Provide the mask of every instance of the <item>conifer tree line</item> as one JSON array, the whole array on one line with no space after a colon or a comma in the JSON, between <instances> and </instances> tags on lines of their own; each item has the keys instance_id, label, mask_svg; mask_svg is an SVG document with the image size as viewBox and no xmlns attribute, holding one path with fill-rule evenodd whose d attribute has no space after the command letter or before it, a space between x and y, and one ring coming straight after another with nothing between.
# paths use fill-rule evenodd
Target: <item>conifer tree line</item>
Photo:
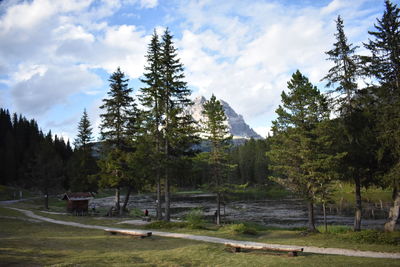
<instances>
[{"instance_id":1,"label":"conifer tree line","mask_svg":"<svg viewBox=\"0 0 400 267\"><path fill-rule=\"evenodd\" d=\"M357 54L358 47L353 45L346 37L343 19L339 15L336 20L335 42L332 49L326 52L327 60L331 61L333 66L322 80L326 82L329 89L328 94L323 94L299 71L293 74L286 91L282 92L281 98L282 103L276 111L278 117L273 123L273 136L270 140L270 149L267 153L270 164L271 178L300 195L308 202L309 230L315 231L313 208L315 202L326 203L333 189L331 185L333 180L342 180L350 182L354 185L355 202L354 231L361 230L362 204L361 188L373 185L393 188L393 203L388 220L384 227L388 231L393 231L399 217L400 201L399 183L400 167L400 92L399 88L400 74L400 9L389 1L385 1L385 10L382 18L377 19L373 30L369 32L369 39L362 45L369 51L369 55L361 56ZM333 111L336 116L329 116Z\"/></svg>"},{"instance_id":2,"label":"conifer tree line","mask_svg":"<svg viewBox=\"0 0 400 267\"><path fill-rule=\"evenodd\" d=\"M328 86L327 93L322 93L299 69L293 74L281 96L281 104L276 111L277 119L273 121L272 135L264 140L250 140L238 147L231 147L231 137L225 123L226 117L221 104L214 95L203 105L206 121L196 124L188 112L191 92L185 83L184 69L173 42L173 36L167 28L161 36L154 31L146 53L147 61L141 81L143 86L134 93L124 72L119 68L109 77L109 91L101 106L100 149L95 148L91 124L85 109L79 124L73 152L69 143L49 133L45 135L39 130L35 121L29 121L16 115L12 119L7 110L0 110L0 162L5 165L0 170L1 184L39 188L46 196L57 186L62 185L65 190L80 191L95 191L99 188L115 188L115 202L114 213L122 214L126 211L131 193L145 190L156 192L156 219L170 220L171 186L188 187L207 186L208 190L216 193L217 223L220 223L220 201L233 183L254 185L278 183L305 199L308 209L308 226L310 231L315 231L314 205L321 203L324 209L332 194L334 181L345 181L354 184L355 203L354 230L359 231L362 226L362 200L361 189L372 185L393 190L393 204L385 230L393 232L400 214L400 29L400 9L389 1L385 1L385 10L381 18L377 19L367 41L361 45L370 53L362 56L358 54L359 47L353 45L346 37L344 19L339 15L336 20L335 44L324 55L333 65L322 80ZM200 136L205 136L210 148L207 152L195 150L201 140ZM122 188L126 193L122 203L121 192Z\"/></svg>"},{"instance_id":3,"label":"conifer tree line","mask_svg":"<svg viewBox=\"0 0 400 267\"><path fill-rule=\"evenodd\" d=\"M23 188L30 188L41 192L45 197L45 207L48 207L47 196L69 186L67 170L67 164L73 153L72 149L68 141L66 142L60 137L49 132L45 134L40 130L36 121L27 119L21 115L14 114L12 116L7 109L0 109L0 184Z\"/></svg>"}]
</instances>

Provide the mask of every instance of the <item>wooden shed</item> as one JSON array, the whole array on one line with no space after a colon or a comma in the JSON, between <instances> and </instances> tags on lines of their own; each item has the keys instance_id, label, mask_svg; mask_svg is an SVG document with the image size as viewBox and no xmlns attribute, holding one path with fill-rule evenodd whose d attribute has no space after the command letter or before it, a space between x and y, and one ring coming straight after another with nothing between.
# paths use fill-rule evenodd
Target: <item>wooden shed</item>
<instances>
[{"instance_id":1,"label":"wooden shed","mask_svg":"<svg viewBox=\"0 0 400 267\"><path fill-rule=\"evenodd\" d=\"M67 211L77 215L82 215L87 214L88 210L89 202L89 200L93 199L93 194L89 192L75 192L71 193L65 193L62 199L67 201Z\"/></svg>"}]
</instances>

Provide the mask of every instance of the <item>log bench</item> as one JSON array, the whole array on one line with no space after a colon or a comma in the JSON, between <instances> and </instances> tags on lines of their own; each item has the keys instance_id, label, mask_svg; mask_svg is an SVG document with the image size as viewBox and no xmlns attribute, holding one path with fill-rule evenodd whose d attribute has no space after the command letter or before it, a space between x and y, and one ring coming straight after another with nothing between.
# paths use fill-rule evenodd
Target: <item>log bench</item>
<instances>
[{"instance_id":1,"label":"log bench","mask_svg":"<svg viewBox=\"0 0 400 267\"><path fill-rule=\"evenodd\" d=\"M128 235L138 237L142 238L141 239L152 236L152 232L141 232L129 230L122 230L108 229L104 229L104 231L108 232L113 235L120 234Z\"/></svg>"},{"instance_id":2,"label":"log bench","mask_svg":"<svg viewBox=\"0 0 400 267\"><path fill-rule=\"evenodd\" d=\"M282 246L276 245L278 246L264 245L254 245L238 243L225 243L225 246L233 249L234 252L241 252L243 248L244 249L253 250L266 250L271 251L288 252L288 256L293 257L297 256L298 252L302 252L304 248L298 248Z\"/></svg>"}]
</instances>

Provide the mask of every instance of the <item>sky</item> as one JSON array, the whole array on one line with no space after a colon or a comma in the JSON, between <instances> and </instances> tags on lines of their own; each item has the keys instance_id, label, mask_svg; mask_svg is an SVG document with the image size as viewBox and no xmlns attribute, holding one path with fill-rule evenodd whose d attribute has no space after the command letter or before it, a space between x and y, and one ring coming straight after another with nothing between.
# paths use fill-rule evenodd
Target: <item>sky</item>
<instances>
[{"instance_id":1,"label":"sky","mask_svg":"<svg viewBox=\"0 0 400 267\"><path fill-rule=\"evenodd\" d=\"M270 129L272 120L276 118L275 111L280 103L280 95L293 73L298 69L323 91L327 90L322 79L332 65L324 53L333 47L337 15L342 16L348 41L359 46L358 54L368 53L361 44L369 39L368 30L372 30L377 18L383 17L384 0L228 0L224 1L214 0L58 0L0 0L0 107L36 120L44 132L51 130L53 134L73 140L77 133L77 125L86 107L95 135L98 137L102 99L106 97L109 86L108 77L119 67L130 78L129 85L137 93L141 85L139 79L143 74L146 50L154 29L161 33L167 26L173 35L179 58L185 67L185 79L194 97L201 95L209 98L212 94L230 104L256 132L265 137Z\"/></svg>"}]
</instances>

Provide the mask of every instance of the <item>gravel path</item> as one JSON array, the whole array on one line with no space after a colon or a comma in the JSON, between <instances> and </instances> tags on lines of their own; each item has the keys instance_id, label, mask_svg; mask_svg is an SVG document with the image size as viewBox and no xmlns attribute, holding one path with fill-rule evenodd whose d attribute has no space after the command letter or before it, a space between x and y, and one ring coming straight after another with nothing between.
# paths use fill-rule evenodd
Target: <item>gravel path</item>
<instances>
[{"instance_id":1,"label":"gravel path","mask_svg":"<svg viewBox=\"0 0 400 267\"><path fill-rule=\"evenodd\" d=\"M180 238L193 240L221 244L230 243L247 245L252 246L263 246L271 248L296 248L298 249L303 248L305 253L312 253L336 255L377 258L387 258L400 259L400 253L390 253L367 251L362 251L346 249L313 247L311 246L293 246L273 244L261 243L257 242L241 241L234 240L214 237L194 235L188 234L172 233L148 230L145 231L141 230L132 230L132 232L139 232L145 234L150 231L152 231L152 235L165 237ZM34 214L32 211L16 208L8 208L19 211L23 213L27 216L35 219L52 223L83 228L105 230L103 229L130 231L126 229L105 227L103 226L89 225L73 222L62 221L49 218Z\"/></svg>"}]
</instances>

